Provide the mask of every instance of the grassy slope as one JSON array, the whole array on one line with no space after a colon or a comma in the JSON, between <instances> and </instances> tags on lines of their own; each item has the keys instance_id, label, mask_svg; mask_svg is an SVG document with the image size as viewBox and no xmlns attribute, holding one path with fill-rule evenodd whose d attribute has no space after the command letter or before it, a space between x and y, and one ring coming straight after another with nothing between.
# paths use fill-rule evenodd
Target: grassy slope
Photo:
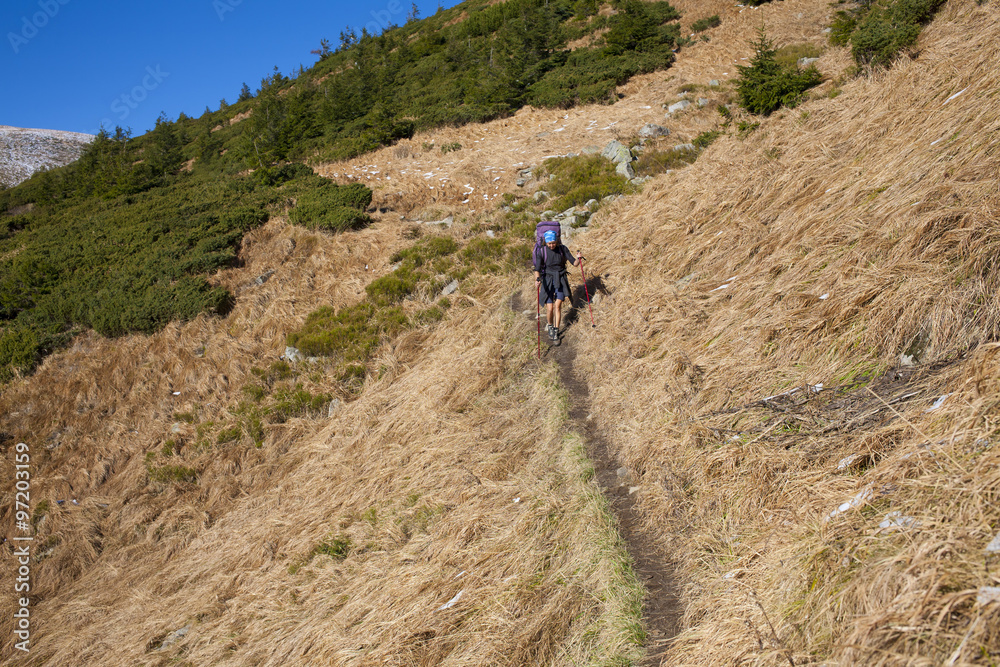
<instances>
[{"instance_id":1,"label":"grassy slope","mask_svg":"<svg viewBox=\"0 0 1000 667\"><path fill-rule=\"evenodd\" d=\"M982 547L997 532L996 456L990 447L997 388L990 344L996 315L991 222L997 211L994 90L996 6L953 1L922 38L922 56L875 81L851 81L841 95L768 120L749 139L721 138L693 167L649 183L644 193L604 210L582 243L612 293L595 305L600 328L576 333L596 410L623 458L641 477L640 508L675 551L685 585L686 627L667 664L782 663L814 656L837 663L943 663L961 644L958 660L973 661L981 644L996 654L995 607L976 607L975 590L992 581L982 568ZM371 278L384 274L407 229L391 212L370 230L332 239L273 221L245 239L241 266L219 274L238 298L234 312L112 342L86 335L0 398L7 432L31 441L40 498L81 500L52 507L38 533L59 540L37 565L33 658L59 664L116 657L120 663L527 664L630 657L629 584L617 581L624 561L573 445L560 430L564 411L551 368L530 365L533 329L505 312L516 275L472 282L441 326L409 332L379 352L383 374L333 417L295 419L268 429L264 448L236 445L170 458L160 451L181 411L224 422L256 366L267 366L312 308L357 302ZM402 210L460 214L452 234L463 240L479 233L460 217L484 201L461 205L462 183L506 189L519 163L610 137L587 129L590 119L640 126L669 89L721 75L764 16L780 37L817 34L824 3L788 0L745 16L719 5L729 40L693 51L672 76L650 75L623 88L629 96L613 107L564 112L529 111L499 123L416 136L406 157L392 149L323 170L344 175L372 163L382 171L365 179ZM862 386L833 407L819 400L789 416L759 409L710 416L805 382L836 385L864 370L889 368L922 326L930 333L923 361L958 361L915 379L920 398L897 406L907 420L871 419L839 432L822 429L881 407ZM157 484L147 478L145 452L197 467L199 483ZM866 508L823 522L823 515L870 484L881 492ZM893 509L920 520L920 529L885 534L874 528ZM355 545L345 560L311 554L319 543L341 536ZM847 473L835 470L841 457L867 452L875 465ZM419 153L429 139L464 143L459 154ZM456 193L429 192L427 170L451 177ZM152 651L168 633L191 623L192 631L167 651ZM707 120L694 114L675 123L692 137ZM922 412L944 392L958 392L936 413ZM301 381L322 391L324 374L305 372ZM273 267L277 272L265 285L251 286L254 277ZM917 445L945 440L930 457ZM462 589L454 608L435 611ZM196 427L176 422L185 437Z\"/></svg>"},{"instance_id":2,"label":"grassy slope","mask_svg":"<svg viewBox=\"0 0 1000 667\"><path fill-rule=\"evenodd\" d=\"M996 584L995 567L982 568L983 548L998 531L994 353L998 319L995 216L998 207L996 129L996 7L953 1L922 36L920 58L902 62L885 75L851 82L837 99L810 102L766 123L747 140L721 139L691 169L661 181L621 214L629 228L609 223L596 233L593 270L607 274L614 297L601 302L602 327L588 336L589 375L604 418L617 423L621 456L643 474L647 516L676 549L688 582L687 628L673 650L670 664L722 664L737 655L768 665L817 657L840 664L935 664L997 656L996 608L975 605L978 588ZM759 399L817 382L826 390L809 401L787 399L769 410ZM827 520L829 513L867 488L874 494L862 507ZM891 511L920 522L908 530L878 529ZM900 355L923 347L919 366L897 372ZM953 393L941 409L925 412L944 393ZM854 466L837 469L842 458L857 454ZM888 409L872 390L887 401L914 394Z\"/></svg>"}]
</instances>

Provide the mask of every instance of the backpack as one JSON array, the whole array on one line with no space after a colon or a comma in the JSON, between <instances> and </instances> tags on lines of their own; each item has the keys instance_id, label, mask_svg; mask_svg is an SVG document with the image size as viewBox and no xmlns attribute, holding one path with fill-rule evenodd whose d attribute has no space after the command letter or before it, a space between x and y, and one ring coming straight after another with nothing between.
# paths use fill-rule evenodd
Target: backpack
<instances>
[{"instance_id":1,"label":"backpack","mask_svg":"<svg viewBox=\"0 0 1000 667\"><path fill-rule=\"evenodd\" d=\"M533 266L538 266L542 257L544 252L547 248L544 241L544 234L549 231L555 231L557 247L561 244L561 229L559 221L547 221L543 220L536 224L536 241L532 256Z\"/></svg>"}]
</instances>

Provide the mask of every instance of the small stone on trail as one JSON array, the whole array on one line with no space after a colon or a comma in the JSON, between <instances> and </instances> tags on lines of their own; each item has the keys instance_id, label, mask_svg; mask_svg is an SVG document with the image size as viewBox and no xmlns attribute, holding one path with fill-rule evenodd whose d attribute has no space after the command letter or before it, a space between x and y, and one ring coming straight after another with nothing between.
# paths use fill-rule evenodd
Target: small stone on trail
<instances>
[{"instance_id":1,"label":"small stone on trail","mask_svg":"<svg viewBox=\"0 0 1000 667\"><path fill-rule=\"evenodd\" d=\"M455 292L458 288L459 284L457 279L454 279L442 290L441 295L443 296L447 296Z\"/></svg>"}]
</instances>

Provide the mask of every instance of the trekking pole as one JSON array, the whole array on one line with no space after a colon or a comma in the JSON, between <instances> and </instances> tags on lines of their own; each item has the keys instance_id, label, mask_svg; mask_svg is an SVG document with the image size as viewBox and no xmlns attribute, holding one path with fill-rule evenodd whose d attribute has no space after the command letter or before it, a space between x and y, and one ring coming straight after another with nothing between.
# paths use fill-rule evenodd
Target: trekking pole
<instances>
[{"instance_id":1,"label":"trekking pole","mask_svg":"<svg viewBox=\"0 0 1000 667\"><path fill-rule=\"evenodd\" d=\"M540 281L536 281L536 319L537 329L538 337L537 335L538 349L538 359L540 360L540 290Z\"/></svg>"},{"instance_id":2,"label":"trekking pole","mask_svg":"<svg viewBox=\"0 0 1000 667\"><path fill-rule=\"evenodd\" d=\"M590 316L592 323L592 328L596 328L596 324L594 322L591 304L585 276L583 268L583 259L581 256L580 261L581 275L584 283L585 291L587 298L588 307L590 311Z\"/></svg>"}]
</instances>

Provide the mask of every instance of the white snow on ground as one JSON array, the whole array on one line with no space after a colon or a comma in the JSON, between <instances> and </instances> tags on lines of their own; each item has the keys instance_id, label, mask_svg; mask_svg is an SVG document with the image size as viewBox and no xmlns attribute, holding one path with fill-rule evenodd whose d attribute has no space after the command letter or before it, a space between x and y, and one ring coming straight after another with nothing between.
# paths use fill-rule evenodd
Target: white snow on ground
<instances>
[{"instance_id":1,"label":"white snow on ground","mask_svg":"<svg viewBox=\"0 0 1000 667\"><path fill-rule=\"evenodd\" d=\"M10 187L24 181L37 171L62 166L76 160L82 152L84 147L94 139L94 135L64 131L20 128L0 125L0 187Z\"/></svg>"}]
</instances>

